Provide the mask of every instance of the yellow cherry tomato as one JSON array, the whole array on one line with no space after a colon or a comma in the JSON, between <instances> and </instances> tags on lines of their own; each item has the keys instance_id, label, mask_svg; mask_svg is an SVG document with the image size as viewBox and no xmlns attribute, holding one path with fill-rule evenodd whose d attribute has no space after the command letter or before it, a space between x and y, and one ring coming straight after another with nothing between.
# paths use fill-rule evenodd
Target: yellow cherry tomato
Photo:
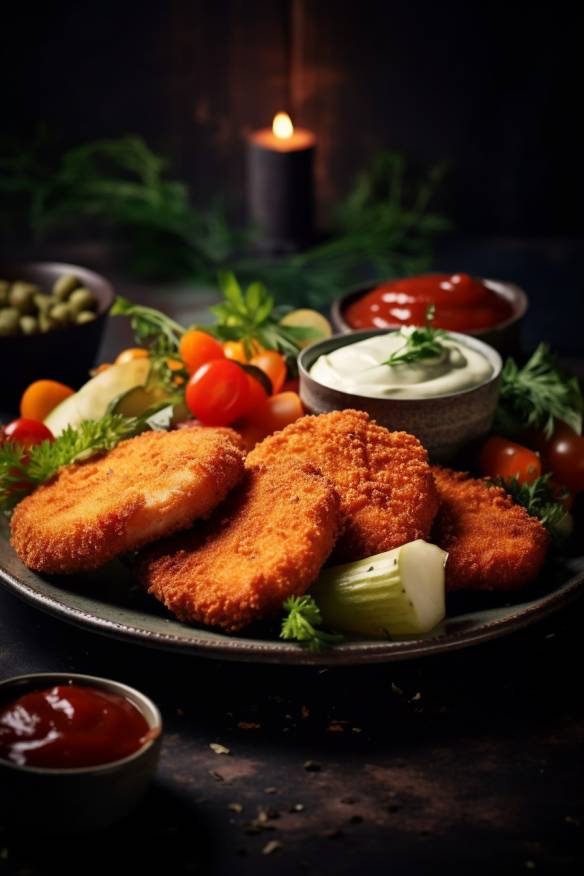
<instances>
[{"instance_id":1,"label":"yellow cherry tomato","mask_svg":"<svg viewBox=\"0 0 584 876\"><path fill-rule=\"evenodd\" d=\"M29 385L23 394L20 404L20 413L23 418L32 420L43 421L54 408L68 397L74 394L75 390L68 386L53 380L38 380Z\"/></svg>"}]
</instances>

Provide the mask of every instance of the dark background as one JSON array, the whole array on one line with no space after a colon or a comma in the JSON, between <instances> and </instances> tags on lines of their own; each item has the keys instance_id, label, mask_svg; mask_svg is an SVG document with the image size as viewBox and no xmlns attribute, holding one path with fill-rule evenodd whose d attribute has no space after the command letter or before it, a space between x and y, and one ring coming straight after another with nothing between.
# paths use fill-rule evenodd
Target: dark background
<instances>
[{"instance_id":1,"label":"dark background","mask_svg":"<svg viewBox=\"0 0 584 876\"><path fill-rule=\"evenodd\" d=\"M402 150L416 165L446 161L451 171L438 206L450 213L459 231L515 235L575 235L581 232L581 147L578 128L579 30L567 4L388 2L321 0L158 0L102 0L98 3L58 0L32 9L18 2L4 10L2 53L6 132L29 136L42 121L68 146L125 133L140 133L153 148L169 155L178 176L190 182L195 199L203 202L218 193L241 202L244 132L270 123L275 111L287 109L295 122L313 129L318 137L318 192L322 208L345 191L356 170L383 147Z\"/></svg>"}]
</instances>

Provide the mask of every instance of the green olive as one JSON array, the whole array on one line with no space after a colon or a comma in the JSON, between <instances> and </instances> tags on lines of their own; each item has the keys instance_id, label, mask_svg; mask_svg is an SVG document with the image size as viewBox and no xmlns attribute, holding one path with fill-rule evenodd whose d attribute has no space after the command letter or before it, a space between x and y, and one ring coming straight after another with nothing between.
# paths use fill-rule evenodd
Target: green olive
<instances>
[{"instance_id":1,"label":"green olive","mask_svg":"<svg viewBox=\"0 0 584 876\"><path fill-rule=\"evenodd\" d=\"M77 324L82 324L87 323L96 319L96 315L94 312L87 310L83 310L77 314L75 320Z\"/></svg>"},{"instance_id":2,"label":"green olive","mask_svg":"<svg viewBox=\"0 0 584 876\"><path fill-rule=\"evenodd\" d=\"M50 316L47 312L41 312L38 318L38 322L41 333L46 333L58 327L58 325Z\"/></svg>"},{"instance_id":3,"label":"green olive","mask_svg":"<svg viewBox=\"0 0 584 876\"><path fill-rule=\"evenodd\" d=\"M72 316L70 309L66 303L58 303L50 308L49 313L50 318L60 325L63 326L70 322Z\"/></svg>"},{"instance_id":4,"label":"green olive","mask_svg":"<svg viewBox=\"0 0 584 876\"><path fill-rule=\"evenodd\" d=\"M32 284L16 282L12 284L9 293L9 301L12 307L18 309L21 314L26 314L34 312L35 306L35 297L40 291L39 287Z\"/></svg>"},{"instance_id":5,"label":"green olive","mask_svg":"<svg viewBox=\"0 0 584 876\"><path fill-rule=\"evenodd\" d=\"M73 274L64 274L58 278L53 287L53 295L61 301L66 301L74 290L81 284L77 276Z\"/></svg>"},{"instance_id":6,"label":"green olive","mask_svg":"<svg viewBox=\"0 0 584 876\"><path fill-rule=\"evenodd\" d=\"M34 316L26 315L20 317L20 329L23 335L30 335L36 333L38 330L38 321Z\"/></svg>"},{"instance_id":7,"label":"green olive","mask_svg":"<svg viewBox=\"0 0 584 876\"><path fill-rule=\"evenodd\" d=\"M75 290L70 296L69 301L70 306L75 308L77 312L92 310L96 307L97 301L95 295L88 289L84 287Z\"/></svg>"},{"instance_id":8,"label":"green olive","mask_svg":"<svg viewBox=\"0 0 584 876\"><path fill-rule=\"evenodd\" d=\"M47 313L51 306L57 303L55 299L51 296L46 294L37 294L34 298L34 302L37 308L40 313Z\"/></svg>"},{"instance_id":9,"label":"green olive","mask_svg":"<svg viewBox=\"0 0 584 876\"><path fill-rule=\"evenodd\" d=\"M8 307L0 310L0 336L5 336L18 334L19 326L20 312L15 308Z\"/></svg>"},{"instance_id":10,"label":"green olive","mask_svg":"<svg viewBox=\"0 0 584 876\"><path fill-rule=\"evenodd\" d=\"M0 280L0 306L8 303L9 292L10 288L10 282L5 280Z\"/></svg>"}]
</instances>

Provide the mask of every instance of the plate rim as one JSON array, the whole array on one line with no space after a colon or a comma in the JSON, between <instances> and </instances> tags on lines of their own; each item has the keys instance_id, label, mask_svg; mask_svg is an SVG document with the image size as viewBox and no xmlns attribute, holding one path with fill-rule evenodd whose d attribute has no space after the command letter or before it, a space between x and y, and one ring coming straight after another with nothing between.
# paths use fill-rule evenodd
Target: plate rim
<instances>
[{"instance_id":1,"label":"plate rim","mask_svg":"<svg viewBox=\"0 0 584 876\"><path fill-rule=\"evenodd\" d=\"M52 616L78 627L118 640L141 644L151 648L205 658L238 662L315 666L359 665L403 661L447 653L482 644L528 626L548 616L578 598L584 590L584 569L577 571L564 583L551 592L521 605L506 616L485 621L478 629L450 633L427 639L379 640L347 642L321 652L311 652L300 644L276 641L230 637L226 634L216 633L217 639L195 638L185 639L176 634L145 630L130 624L98 616L82 609L64 604L54 597L40 592L16 576L0 562L0 581L4 587L25 602ZM4 549L13 550L6 539L2 539Z\"/></svg>"}]
</instances>

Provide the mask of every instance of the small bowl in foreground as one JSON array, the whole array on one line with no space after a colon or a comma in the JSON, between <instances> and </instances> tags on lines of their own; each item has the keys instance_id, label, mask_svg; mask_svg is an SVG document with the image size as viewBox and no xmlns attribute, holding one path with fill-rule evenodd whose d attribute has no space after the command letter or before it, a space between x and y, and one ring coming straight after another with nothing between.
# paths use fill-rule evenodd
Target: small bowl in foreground
<instances>
[{"instance_id":1,"label":"small bowl in foreground","mask_svg":"<svg viewBox=\"0 0 584 876\"><path fill-rule=\"evenodd\" d=\"M45 291L50 291L58 278L64 274L75 274L84 286L94 294L97 300L96 318L90 322L30 335L0 336L0 366L3 376L0 392L0 409L8 410L17 408L23 392L30 383L41 378L48 378L62 382L76 389L89 379L89 372L95 363L99 350L108 315L114 299L114 289L105 277L81 266L55 262L32 262L0 265L0 279L12 282L20 280L37 284Z\"/></svg>"},{"instance_id":2,"label":"small bowl in foreground","mask_svg":"<svg viewBox=\"0 0 584 876\"><path fill-rule=\"evenodd\" d=\"M476 338L493 347L503 356L519 354L521 349L520 338L521 325L528 307L528 296L522 288L512 283L480 277L476 277L500 297L505 299L512 309L512 315L506 320L492 327L474 331L464 332L466 336ZM334 330L342 334L356 332L346 321L345 314L347 308L366 294L379 286L380 282L370 282L365 284L361 284L335 299L331 306L330 317ZM390 331L402 327L398 325L383 328L384 331Z\"/></svg>"},{"instance_id":3,"label":"small bowl in foreground","mask_svg":"<svg viewBox=\"0 0 584 876\"><path fill-rule=\"evenodd\" d=\"M77 768L44 768L18 765L0 758L0 815L2 820L19 827L24 826L44 833L73 834L100 829L125 817L140 801L155 773L159 756L162 731L162 720L158 708L148 697L133 688L112 680L87 675L63 673L34 673L11 678L0 682L0 706L6 705L26 693L72 682L84 686L90 686L125 697L137 708L146 720L151 732L151 738L139 749L127 757L101 765Z\"/></svg>"},{"instance_id":4,"label":"small bowl in foreground","mask_svg":"<svg viewBox=\"0 0 584 876\"><path fill-rule=\"evenodd\" d=\"M411 433L419 439L434 461L449 461L469 444L485 436L491 428L497 403L499 381L502 368L502 361L499 353L488 345L471 336L450 332L450 336L483 355L493 367L493 373L484 384L457 393L421 399L375 398L341 391L324 386L310 376L310 369L318 357L339 348L371 337L391 333L391 329L373 329L337 335L315 343L304 349L299 356L300 396L307 413L317 414L346 409L363 410L379 423L389 429Z\"/></svg>"}]
</instances>

